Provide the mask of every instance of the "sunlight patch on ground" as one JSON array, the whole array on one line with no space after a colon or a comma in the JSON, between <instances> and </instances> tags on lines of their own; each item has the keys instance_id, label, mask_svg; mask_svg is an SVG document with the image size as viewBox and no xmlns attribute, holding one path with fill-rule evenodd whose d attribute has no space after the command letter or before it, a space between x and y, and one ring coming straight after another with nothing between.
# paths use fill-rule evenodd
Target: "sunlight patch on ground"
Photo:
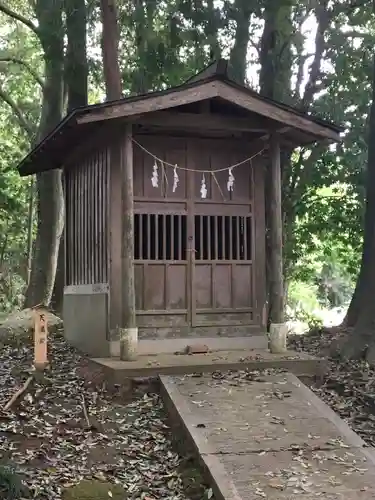
<instances>
[{"instance_id":1,"label":"sunlight patch on ground","mask_svg":"<svg viewBox=\"0 0 375 500\"><path fill-rule=\"evenodd\" d=\"M323 326L327 328L337 326L341 324L345 317L347 310L347 306L343 306L330 309L323 309L315 310L311 313L311 317L316 319L322 321ZM302 335L308 332L310 328L308 323L306 322L295 320L291 320L287 322L290 334Z\"/></svg>"}]
</instances>

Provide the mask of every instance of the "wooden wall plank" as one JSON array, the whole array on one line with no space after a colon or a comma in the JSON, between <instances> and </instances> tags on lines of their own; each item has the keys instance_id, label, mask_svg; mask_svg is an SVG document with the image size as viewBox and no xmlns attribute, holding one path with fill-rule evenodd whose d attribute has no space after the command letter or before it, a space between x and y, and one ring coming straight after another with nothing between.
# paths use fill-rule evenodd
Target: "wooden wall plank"
<instances>
[{"instance_id":1,"label":"wooden wall plank","mask_svg":"<svg viewBox=\"0 0 375 500\"><path fill-rule=\"evenodd\" d=\"M101 283L106 283L108 279L108 233L109 211L108 202L109 181L108 156L107 149L101 149L93 152L82 161L66 170L66 237L67 259L68 265L66 286Z\"/></svg>"}]
</instances>

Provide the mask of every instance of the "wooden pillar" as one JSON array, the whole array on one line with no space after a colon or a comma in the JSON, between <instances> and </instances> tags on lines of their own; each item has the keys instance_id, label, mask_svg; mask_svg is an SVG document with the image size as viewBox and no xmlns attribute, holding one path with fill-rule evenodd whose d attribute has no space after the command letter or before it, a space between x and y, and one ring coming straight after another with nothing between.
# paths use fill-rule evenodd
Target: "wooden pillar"
<instances>
[{"instance_id":1,"label":"wooden pillar","mask_svg":"<svg viewBox=\"0 0 375 500\"><path fill-rule=\"evenodd\" d=\"M110 149L110 165L109 170L110 184L108 204L110 222L109 227L110 255L109 280L110 286L110 340L118 339L118 333L122 320L122 222L122 169L121 165L123 156L122 152L123 146L121 142L122 138L115 134L113 143Z\"/></svg>"},{"instance_id":2,"label":"wooden pillar","mask_svg":"<svg viewBox=\"0 0 375 500\"><path fill-rule=\"evenodd\" d=\"M131 124L127 124L126 126L122 159L121 163L122 195L122 242L121 240L122 256L122 323L120 331L120 357L124 360L132 360L136 358L138 337L138 331L136 325L135 300L134 259L134 218L133 173L133 155L132 128Z\"/></svg>"},{"instance_id":3,"label":"wooden pillar","mask_svg":"<svg viewBox=\"0 0 375 500\"><path fill-rule=\"evenodd\" d=\"M271 323L278 324L284 323L284 290L283 267L283 247L281 191L282 187L281 182L280 147L279 137L275 134L270 137L270 184L270 201L269 205L270 209L269 218L269 239L271 247L270 266L270 289Z\"/></svg>"}]
</instances>

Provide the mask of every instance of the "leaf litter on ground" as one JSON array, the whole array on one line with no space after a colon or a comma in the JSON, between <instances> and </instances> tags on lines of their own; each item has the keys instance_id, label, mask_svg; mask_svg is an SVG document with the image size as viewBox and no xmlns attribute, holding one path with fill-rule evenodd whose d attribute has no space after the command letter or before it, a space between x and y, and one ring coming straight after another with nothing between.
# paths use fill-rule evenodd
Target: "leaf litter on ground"
<instances>
[{"instance_id":1,"label":"leaf litter on ground","mask_svg":"<svg viewBox=\"0 0 375 500\"><path fill-rule=\"evenodd\" d=\"M345 331L339 328L314 330L305 335L292 336L289 341L289 346L293 349L319 357L327 357L328 370L322 384L310 386L313 391L348 423L353 430L370 446L375 446L375 369L364 360L354 361L343 360L338 356L330 357L333 343L347 335Z\"/></svg>"},{"instance_id":2,"label":"leaf litter on ground","mask_svg":"<svg viewBox=\"0 0 375 500\"><path fill-rule=\"evenodd\" d=\"M326 494L324 488L331 486L341 488L343 476L361 476L368 471L365 458L348 450L349 446L339 438L327 440L322 449L314 443L307 443L304 447L291 445L290 450L294 455L288 469L275 469L265 474L269 478L267 494L260 486L260 482L252 483L254 495L266 498L268 493L273 498L277 498L270 490L287 491L297 495L312 494L324 498ZM372 403L375 398L375 370L365 362L344 362L334 358L328 358L329 369L322 384L318 385L310 384L311 389L335 411L371 446L375 443L375 407ZM261 370L230 370L226 372L217 371L210 374L200 374L199 392L207 394L208 388L222 387L230 392L234 386L239 387L256 382L264 383L263 392L255 397L265 401L275 398L283 400L291 396L290 391L283 389L283 380L277 382L279 388L275 388L271 376L286 373L284 369L271 369ZM289 347L317 356L325 357L333 341L332 333L328 331L291 339ZM279 417L266 412L269 423L282 424L286 423ZM271 450L266 448L257 454L266 457ZM339 466L331 477L330 467L332 463ZM316 440L321 437L308 433L308 440ZM199 376L196 374L179 377L182 383L184 379ZM363 485L360 491L367 491L369 485ZM332 450L327 450L327 445L332 445ZM260 443L265 444L265 438L261 439ZM196 396L192 391L189 396ZM296 418L289 415L291 419Z\"/></svg>"},{"instance_id":3,"label":"leaf litter on ground","mask_svg":"<svg viewBox=\"0 0 375 500\"><path fill-rule=\"evenodd\" d=\"M0 411L0 462L10 464L20 473L34 500L61 499L65 488L76 484L84 479L97 479L124 486L128 499L137 500L191 500L186 491L186 477L189 473L183 471L184 459L174 450L161 399L157 394L144 393L130 402L121 401L102 388L88 387L79 370L83 358L65 342L60 334L51 336L49 344L49 356L51 367L43 381L36 380L32 389L17 406L6 412ZM31 345L5 345L0 346L0 409L4 407L7 402L30 374L33 353ZM199 477L196 486L198 493L194 498L212 497L212 491L204 488ZM88 429L83 405L86 409L92 426Z\"/></svg>"}]
</instances>

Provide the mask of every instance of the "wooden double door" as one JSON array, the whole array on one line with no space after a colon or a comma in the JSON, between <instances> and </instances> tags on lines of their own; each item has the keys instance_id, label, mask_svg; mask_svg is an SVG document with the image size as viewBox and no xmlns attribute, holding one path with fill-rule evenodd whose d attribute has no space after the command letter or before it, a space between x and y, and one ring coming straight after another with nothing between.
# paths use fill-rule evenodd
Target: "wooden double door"
<instances>
[{"instance_id":1,"label":"wooden double door","mask_svg":"<svg viewBox=\"0 0 375 500\"><path fill-rule=\"evenodd\" d=\"M188 335L195 329L205 332L219 327L223 335L234 327L250 325L254 323L255 292L253 271L254 259L254 224L251 199L252 182L250 165L246 164L237 169L235 174L239 190L228 193L226 186L228 172L221 176L205 174L208 196L204 199L200 198L201 174L186 170L180 178L180 191L172 197L156 198L151 189L146 202L144 190L142 197L135 198L135 274L137 320L140 328L161 329L167 334ZM209 161L199 162L203 170L206 165L218 165L210 154ZM229 165L244 154L238 153L225 159ZM192 165L197 169L198 162L193 160L186 158L185 166Z\"/></svg>"}]
</instances>

